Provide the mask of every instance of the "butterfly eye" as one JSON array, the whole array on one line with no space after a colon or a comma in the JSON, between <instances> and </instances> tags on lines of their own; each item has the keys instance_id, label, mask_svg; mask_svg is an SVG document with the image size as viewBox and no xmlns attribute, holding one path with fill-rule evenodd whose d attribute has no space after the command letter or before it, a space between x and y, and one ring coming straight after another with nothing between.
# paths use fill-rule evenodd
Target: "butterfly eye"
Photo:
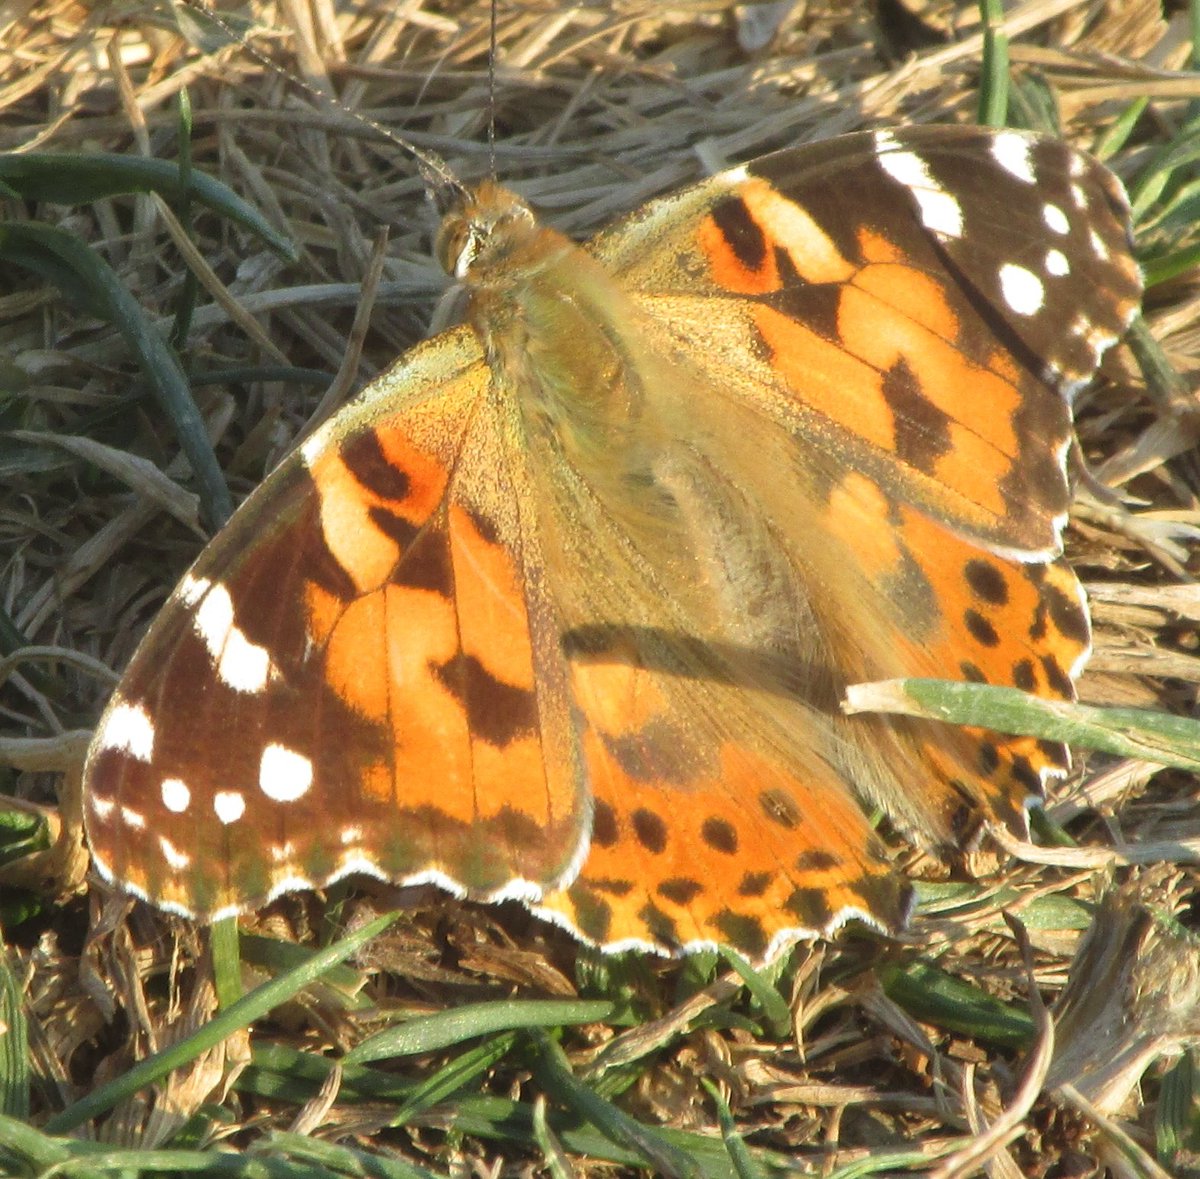
<instances>
[{"instance_id":1,"label":"butterfly eye","mask_svg":"<svg viewBox=\"0 0 1200 1179\"><path fill-rule=\"evenodd\" d=\"M435 255L439 264L448 275L461 279L467 271L475 253L474 245L476 236L471 226L462 213L455 213L446 217L441 224L435 244Z\"/></svg>"}]
</instances>

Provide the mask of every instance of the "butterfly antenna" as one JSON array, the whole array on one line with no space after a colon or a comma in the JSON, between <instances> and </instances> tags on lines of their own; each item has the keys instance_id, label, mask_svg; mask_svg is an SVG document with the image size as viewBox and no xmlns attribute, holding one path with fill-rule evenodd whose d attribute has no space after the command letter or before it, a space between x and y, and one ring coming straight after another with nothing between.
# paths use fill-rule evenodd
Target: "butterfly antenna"
<instances>
[{"instance_id":1,"label":"butterfly antenna","mask_svg":"<svg viewBox=\"0 0 1200 1179\"><path fill-rule=\"evenodd\" d=\"M498 0L492 0L490 7L489 45L488 68L488 122L487 137L489 152L489 162L490 174L493 180L496 176L496 87L497 31L498 20L497 16Z\"/></svg>"},{"instance_id":2,"label":"butterfly antenna","mask_svg":"<svg viewBox=\"0 0 1200 1179\"><path fill-rule=\"evenodd\" d=\"M367 127L414 159L423 182L427 186L439 212L444 212L466 194L466 189L450 167L437 153L419 146L369 117L339 104L319 87L283 68L261 51L220 15L196 0L183 0L184 6L200 17L202 22L211 22L231 41L236 43L260 64L292 85L301 89L325 108ZM495 13L493 8L493 39Z\"/></svg>"}]
</instances>

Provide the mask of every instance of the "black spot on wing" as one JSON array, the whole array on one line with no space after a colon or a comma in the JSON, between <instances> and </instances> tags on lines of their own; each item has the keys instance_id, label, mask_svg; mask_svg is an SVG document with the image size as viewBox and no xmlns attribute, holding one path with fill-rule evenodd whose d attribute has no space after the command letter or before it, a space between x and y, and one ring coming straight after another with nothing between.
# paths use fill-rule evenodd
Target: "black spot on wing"
<instances>
[{"instance_id":1,"label":"black spot on wing","mask_svg":"<svg viewBox=\"0 0 1200 1179\"><path fill-rule=\"evenodd\" d=\"M402 546L402 557L394 579L396 584L416 589L427 590L446 598L452 597L454 592L454 579L448 532L440 528L431 528L421 533L401 518L389 515L390 519L407 526L407 540L390 533ZM376 512L372 512L372 520L375 520Z\"/></svg>"},{"instance_id":2,"label":"black spot on wing","mask_svg":"<svg viewBox=\"0 0 1200 1179\"><path fill-rule=\"evenodd\" d=\"M757 872L749 872L744 874L738 886L738 895L746 897L759 897L765 893L773 878L773 874L767 870Z\"/></svg>"},{"instance_id":3,"label":"black spot on wing","mask_svg":"<svg viewBox=\"0 0 1200 1179\"><path fill-rule=\"evenodd\" d=\"M1011 772L1014 779L1027 788L1031 795L1038 797L1042 796L1043 789L1040 775L1033 767L1028 758L1023 755L1015 755L1011 763Z\"/></svg>"},{"instance_id":4,"label":"black spot on wing","mask_svg":"<svg viewBox=\"0 0 1200 1179\"><path fill-rule=\"evenodd\" d=\"M761 297L762 302L799 323L824 339L836 343L840 343L838 320L841 297L841 290L837 285L804 283L798 279L792 284L786 285L780 290Z\"/></svg>"},{"instance_id":5,"label":"black spot on wing","mask_svg":"<svg viewBox=\"0 0 1200 1179\"><path fill-rule=\"evenodd\" d=\"M993 648L999 645L1000 637L992 623L975 609L969 609L964 612L963 619L966 628L971 635L981 646Z\"/></svg>"},{"instance_id":6,"label":"black spot on wing","mask_svg":"<svg viewBox=\"0 0 1200 1179\"><path fill-rule=\"evenodd\" d=\"M639 910L638 915L654 938L662 944L669 946L679 946L678 928L676 922L652 902L648 902Z\"/></svg>"},{"instance_id":7,"label":"black spot on wing","mask_svg":"<svg viewBox=\"0 0 1200 1179\"><path fill-rule=\"evenodd\" d=\"M798 854L794 862L795 869L800 872L817 871L829 871L835 868L840 862L836 856L820 849L808 849Z\"/></svg>"},{"instance_id":8,"label":"black spot on wing","mask_svg":"<svg viewBox=\"0 0 1200 1179\"><path fill-rule=\"evenodd\" d=\"M754 917L726 909L719 912L714 916L714 923L719 931L723 940L740 952L751 958L761 958L769 946L764 928L760 920Z\"/></svg>"},{"instance_id":9,"label":"black spot on wing","mask_svg":"<svg viewBox=\"0 0 1200 1179\"><path fill-rule=\"evenodd\" d=\"M353 476L363 487L382 499L400 503L407 498L411 489L411 480L406 472L389 461L383 451L377 433L372 430L366 430L353 436L342 445L339 451L341 459Z\"/></svg>"},{"instance_id":10,"label":"black spot on wing","mask_svg":"<svg viewBox=\"0 0 1200 1179\"><path fill-rule=\"evenodd\" d=\"M569 893L574 909L574 915L580 932L587 938L596 943L603 943L609 939L612 922L612 907L584 883L578 883L570 889Z\"/></svg>"},{"instance_id":11,"label":"black spot on wing","mask_svg":"<svg viewBox=\"0 0 1200 1179\"><path fill-rule=\"evenodd\" d=\"M959 662L959 670L960 674L965 681L975 683L986 683L987 679L986 675L977 665L970 661L964 660Z\"/></svg>"},{"instance_id":12,"label":"black spot on wing","mask_svg":"<svg viewBox=\"0 0 1200 1179\"><path fill-rule=\"evenodd\" d=\"M1037 685L1036 670L1032 660L1026 658L1018 661L1013 665L1012 674L1013 685L1023 691L1030 692L1034 691Z\"/></svg>"},{"instance_id":13,"label":"black spot on wing","mask_svg":"<svg viewBox=\"0 0 1200 1179\"><path fill-rule=\"evenodd\" d=\"M892 413L892 426L897 455L907 464L927 474L934 473L938 460L951 449L950 417L927 397L906 359L902 357L883 374L882 393Z\"/></svg>"},{"instance_id":14,"label":"black spot on wing","mask_svg":"<svg viewBox=\"0 0 1200 1179\"><path fill-rule=\"evenodd\" d=\"M825 929L833 917L824 893L818 888L796 888L783 903L783 908L796 919L799 924L808 928Z\"/></svg>"},{"instance_id":15,"label":"black spot on wing","mask_svg":"<svg viewBox=\"0 0 1200 1179\"><path fill-rule=\"evenodd\" d=\"M1009 596L1008 586L1003 570L990 561L975 559L967 562L964 568L964 575L974 596L985 603L1002 606L1008 602Z\"/></svg>"},{"instance_id":16,"label":"black spot on wing","mask_svg":"<svg viewBox=\"0 0 1200 1179\"><path fill-rule=\"evenodd\" d=\"M367 513L372 524L378 531L393 541L401 552L405 552L419 532L418 526L391 509L374 504Z\"/></svg>"},{"instance_id":17,"label":"black spot on wing","mask_svg":"<svg viewBox=\"0 0 1200 1179\"><path fill-rule=\"evenodd\" d=\"M593 845L601 847L611 847L615 845L619 836L619 829L615 813L610 805L602 799L596 799L593 806L592 839Z\"/></svg>"},{"instance_id":18,"label":"black spot on wing","mask_svg":"<svg viewBox=\"0 0 1200 1179\"><path fill-rule=\"evenodd\" d=\"M681 906L686 906L705 890L699 881L684 877L675 877L662 881L657 887L657 892L663 898Z\"/></svg>"},{"instance_id":19,"label":"black spot on wing","mask_svg":"<svg viewBox=\"0 0 1200 1179\"><path fill-rule=\"evenodd\" d=\"M1057 660L1051 656L1042 656L1041 663L1048 686L1052 692L1060 698L1069 700L1075 697L1074 685L1069 675Z\"/></svg>"},{"instance_id":20,"label":"black spot on wing","mask_svg":"<svg viewBox=\"0 0 1200 1179\"><path fill-rule=\"evenodd\" d=\"M701 837L708 846L717 851L731 855L738 850L739 842L738 835L735 827L726 820L715 816L710 816L704 820L701 829Z\"/></svg>"},{"instance_id":21,"label":"black spot on wing","mask_svg":"<svg viewBox=\"0 0 1200 1179\"><path fill-rule=\"evenodd\" d=\"M638 808L630 816L636 838L645 849L655 854L660 854L666 849L668 836L667 825L659 815L645 808Z\"/></svg>"},{"instance_id":22,"label":"black spot on wing","mask_svg":"<svg viewBox=\"0 0 1200 1179\"><path fill-rule=\"evenodd\" d=\"M1067 595L1055 586L1048 586L1044 594L1044 599L1048 607L1051 619L1061 634L1082 646L1088 643L1090 635L1087 615L1077 600Z\"/></svg>"},{"instance_id":23,"label":"black spot on wing","mask_svg":"<svg viewBox=\"0 0 1200 1179\"><path fill-rule=\"evenodd\" d=\"M534 732L537 724L536 698L532 692L497 679L473 656L460 654L451 660L433 667L434 674L465 706L470 732L496 748L501 748Z\"/></svg>"},{"instance_id":24,"label":"black spot on wing","mask_svg":"<svg viewBox=\"0 0 1200 1179\"><path fill-rule=\"evenodd\" d=\"M799 827L804 820L794 799L784 791L769 789L761 792L759 796L760 808L766 817L779 826L789 830Z\"/></svg>"},{"instance_id":25,"label":"black spot on wing","mask_svg":"<svg viewBox=\"0 0 1200 1179\"><path fill-rule=\"evenodd\" d=\"M711 210L710 216L740 264L750 272L760 272L767 255L767 243L762 229L742 199L735 196L730 196L718 202Z\"/></svg>"}]
</instances>

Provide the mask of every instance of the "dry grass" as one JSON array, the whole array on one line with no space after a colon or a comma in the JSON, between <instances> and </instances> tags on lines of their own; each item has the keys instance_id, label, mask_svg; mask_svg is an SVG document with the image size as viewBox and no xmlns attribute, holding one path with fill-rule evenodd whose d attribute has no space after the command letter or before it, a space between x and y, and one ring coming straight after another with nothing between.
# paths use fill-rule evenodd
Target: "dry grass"
<instances>
[{"instance_id":1,"label":"dry grass","mask_svg":"<svg viewBox=\"0 0 1200 1179\"><path fill-rule=\"evenodd\" d=\"M882 952L854 939L797 951L753 993L714 960L601 962L523 914L425 898L354 962L88 1127L109 1144L198 1149L210 1136L272 1157L281 1174L386 1173L384 1157L466 1175L573 1165L579 1170L732 1173L710 1081L764 1172L847 1167L967 1176L986 1158L992 1175L1152 1174L1154 1150L1200 1148L1160 1129L1197 1120L1190 1075L1170 1054L1199 1036L1196 945L1154 914L1190 912L1200 823L1191 776L1094 758L1085 778L1057 789L1049 811L1082 846L1018 860L986 848L970 862L977 881L928 890L909 945ZM176 93L190 88L194 168L222 177L301 249L289 264L230 221L195 210L191 232L202 277L185 349L194 390L225 475L239 498L280 458L323 400L359 387L422 335L443 281L429 258L430 219L412 162L364 127L302 95L237 45L205 59L179 35L170 13L137 0L91 7L49 0L0 14L0 148L178 158ZM768 150L880 123L971 119L981 56L972 7L933 4L927 25L843 4L564 5L504 0L498 23L495 169L560 228L581 237L648 197ZM118 334L26 271L6 263L0 293L2 425L24 432L0 443L3 610L13 626L5 650L37 644L7 665L2 701L5 738L12 794L46 805L63 770L78 770L81 742L144 626L202 542L178 446ZM1084 699L1194 713L1200 672L1196 570L1200 337L1196 279L1185 274L1150 291L1146 322L1179 380L1146 383L1130 349L1116 349L1079 411L1082 452L1125 505L1083 497L1068 542L1092 596L1098 649L1082 686ZM10 976L24 985L29 1050L4 1110L22 1119L22 1076L32 1125L208 1019L215 1009L200 932L142 910L119 914L96 888L84 896L70 772L61 807L66 837L53 854L10 865L5 916ZM342 13L327 3L254 6L253 43L339 101L444 154L466 180L489 173L487 6L366 1ZM1200 81L1182 72L1190 50L1185 13L1165 24L1153 2L1019 4L1009 24L1021 110L1055 112L1068 139L1095 148L1134 99L1149 98L1135 132L1110 162L1131 187L1188 128ZM104 255L142 306L166 328L184 299L182 247L161 204L146 195L66 206L17 203L9 215L67 227ZM489 1000L580 995L616 1000L618 1016L564 1028L561 1058L545 1033L418 1047L417 1055L327 1072L346 1048L399 1018ZM243 943L247 987L281 970L279 940L321 941L329 928L312 898L287 898L254 925L264 940ZM368 328L354 327L362 279L383 226L391 234ZM1163 257L1189 244L1185 204L1175 226L1142 216L1142 242ZM395 900L383 889L343 896L337 917L350 929ZM305 1157L297 1140L269 1136L291 1128L371 1155ZM639 1123L607 1123L572 1087L565 1069ZM413 1088L452 1062L466 1073L462 1087L413 1097ZM1152 846L1161 866L1134 869L1107 849ZM752 14L779 22L761 47L744 47ZM5 1122L0 1157L37 1171ZM911 871L937 881L940 866L914 856ZM1021 916L1030 945L1000 918ZM250 1156L211 1154L231 1169ZM387 1129L406 1100L406 1128Z\"/></svg>"}]
</instances>

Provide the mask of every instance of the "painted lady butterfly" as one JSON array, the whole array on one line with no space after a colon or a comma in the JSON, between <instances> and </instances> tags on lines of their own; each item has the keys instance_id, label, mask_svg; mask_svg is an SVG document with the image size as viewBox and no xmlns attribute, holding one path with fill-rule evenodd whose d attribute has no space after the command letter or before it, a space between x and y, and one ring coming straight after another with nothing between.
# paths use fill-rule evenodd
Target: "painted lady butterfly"
<instances>
[{"instance_id":1,"label":"painted lady butterfly","mask_svg":"<svg viewBox=\"0 0 1200 1179\"><path fill-rule=\"evenodd\" d=\"M416 347L282 464L200 556L146 637L100 722L86 765L86 825L102 875L170 911L212 920L357 871L488 900L516 897L600 947L678 951L719 942L760 958L855 916L891 930L903 924L908 900L855 796L880 805L924 843L959 845L987 823L1024 830L1026 804L1069 764L1062 746L910 720L841 716L837 704L848 682L917 675L977 680L1067 699L1090 647L1086 600L1059 547L1067 509L1072 396L1133 318L1141 290L1121 187L1101 165L1061 143L1014 131L943 127L858 134L768 156L646 205L581 247L538 223L522 200L490 182L468 189L441 173L438 258L468 291L467 323Z\"/></svg>"}]
</instances>

